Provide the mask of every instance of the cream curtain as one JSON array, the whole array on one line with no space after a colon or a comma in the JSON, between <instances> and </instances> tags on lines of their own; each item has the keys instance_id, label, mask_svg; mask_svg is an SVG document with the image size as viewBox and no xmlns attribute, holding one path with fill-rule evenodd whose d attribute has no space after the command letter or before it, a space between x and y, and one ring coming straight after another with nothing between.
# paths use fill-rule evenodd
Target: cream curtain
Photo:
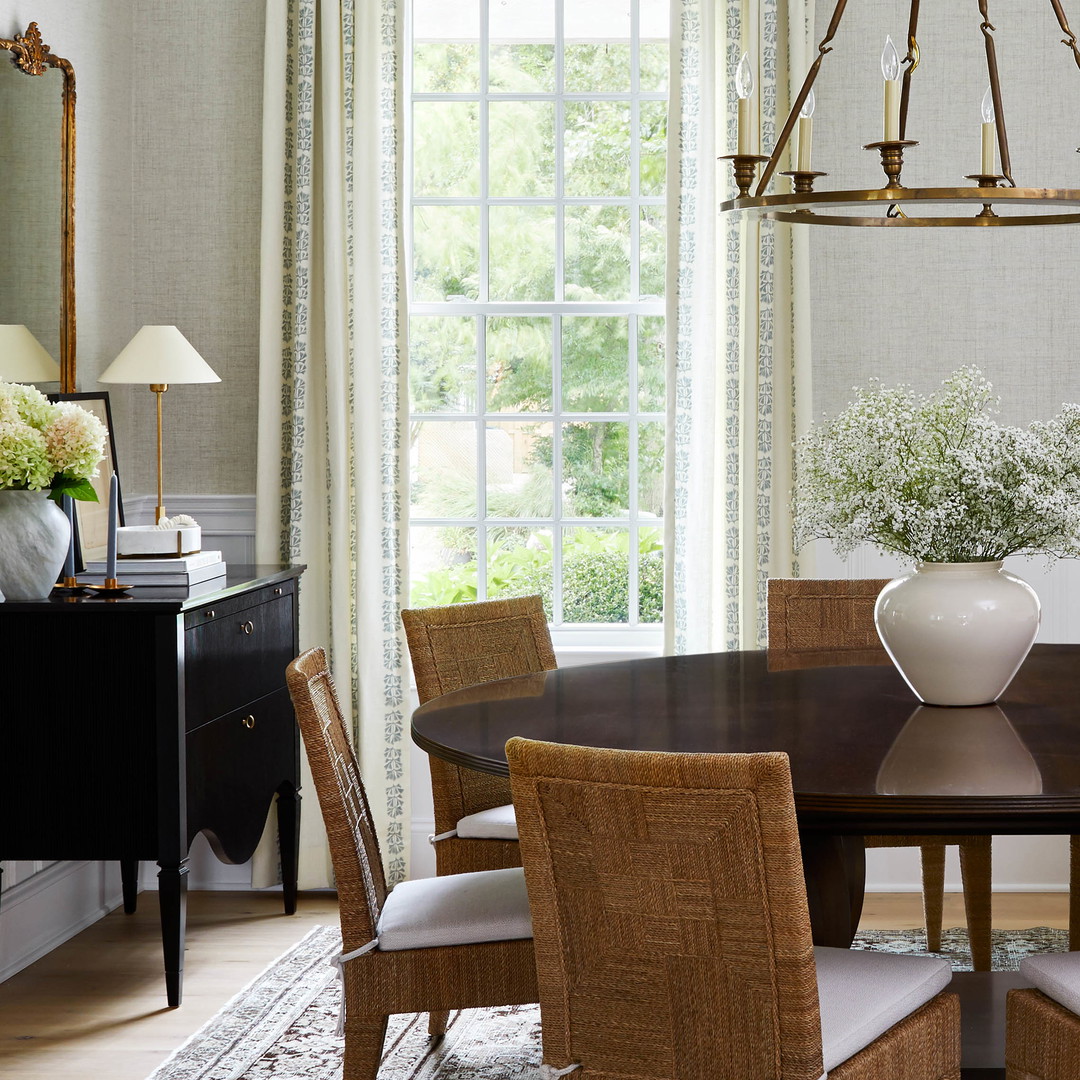
<instances>
[{"instance_id":1,"label":"cream curtain","mask_svg":"<svg viewBox=\"0 0 1080 1080\"><path fill-rule=\"evenodd\" d=\"M301 647L326 646L343 706L353 723L354 741L378 827L388 876L394 882L407 875L408 849L406 654L398 614L406 595L404 487L407 475L405 325L403 273L402 154L403 3L398 0L268 0L264 101L263 213L257 548L258 561L307 563L300 590ZM331 881L325 837L313 786L306 778L302 819L301 887L315 887Z\"/></svg>"},{"instance_id":2,"label":"cream curtain","mask_svg":"<svg viewBox=\"0 0 1080 1080\"><path fill-rule=\"evenodd\" d=\"M766 578L800 572L790 536L791 445L809 410L808 272L805 228L719 216L716 205L735 194L729 162L716 160L734 150L736 139L735 69L745 49L756 64L757 89L752 99L760 132L759 146L770 151L810 63L814 0L672 0L672 122L669 135L668 384L667 561L665 643L667 652L696 652L761 647L765 642Z\"/></svg>"}]
</instances>

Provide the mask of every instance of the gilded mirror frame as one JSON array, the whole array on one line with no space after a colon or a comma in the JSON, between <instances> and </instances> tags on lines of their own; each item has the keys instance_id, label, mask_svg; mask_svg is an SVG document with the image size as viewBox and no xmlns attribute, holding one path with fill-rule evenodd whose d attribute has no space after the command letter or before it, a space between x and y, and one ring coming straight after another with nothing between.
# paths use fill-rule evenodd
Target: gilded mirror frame
<instances>
[{"instance_id":1,"label":"gilded mirror frame","mask_svg":"<svg viewBox=\"0 0 1080 1080\"><path fill-rule=\"evenodd\" d=\"M60 281L59 343L60 387L62 393L73 393L76 389L74 255L75 121L75 78L72 64L66 59L55 55L43 41L37 23L31 21L24 35L16 35L13 40L0 38L0 48L11 51L13 65L27 76L42 76L51 68L59 70L63 77L61 137Z\"/></svg>"}]
</instances>

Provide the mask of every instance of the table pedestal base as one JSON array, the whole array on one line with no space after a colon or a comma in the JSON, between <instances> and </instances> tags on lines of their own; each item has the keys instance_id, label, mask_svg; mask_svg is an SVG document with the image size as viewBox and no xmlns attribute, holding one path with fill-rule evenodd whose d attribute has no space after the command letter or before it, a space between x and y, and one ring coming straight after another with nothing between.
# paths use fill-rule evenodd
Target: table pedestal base
<instances>
[{"instance_id":1,"label":"table pedestal base","mask_svg":"<svg viewBox=\"0 0 1080 1080\"><path fill-rule=\"evenodd\" d=\"M842 836L811 832L800 833L800 839L808 904L814 944L844 948L849 947L857 931L862 911L865 874L865 848L862 836Z\"/></svg>"},{"instance_id":2,"label":"table pedestal base","mask_svg":"<svg viewBox=\"0 0 1080 1080\"><path fill-rule=\"evenodd\" d=\"M963 1080L1005 1080L1005 1003L1008 990L1031 986L1017 971L975 972L955 972L948 990L958 994L961 1001L962 1046L961 1055Z\"/></svg>"}]
</instances>

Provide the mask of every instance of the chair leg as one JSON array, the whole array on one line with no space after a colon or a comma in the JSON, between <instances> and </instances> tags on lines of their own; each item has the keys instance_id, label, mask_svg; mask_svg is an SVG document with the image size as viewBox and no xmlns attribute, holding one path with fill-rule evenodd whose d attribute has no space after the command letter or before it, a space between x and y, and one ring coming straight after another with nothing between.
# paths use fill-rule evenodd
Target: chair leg
<instances>
[{"instance_id":1,"label":"chair leg","mask_svg":"<svg viewBox=\"0 0 1080 1080\"><path fill-rule=\"evenodd\" d=\"M440 1036L445 1034L449 1017L449 1010L443 1010L441 1011L434 1011L429 1013L428 1034L431 1036Z\"/></svg>"},{"instance_id":2,"label":"chair leg","mask_svg":"<svg viewBox=\"0 0 1080 1080\"><path fill-rule=\"evenodd\" d=\"M960 861L965 909L973 967L977 971L991 971L992 885L991 860L991 836L978 836L959 844Z\"/></svg>"},{"instance_id":3,"label":"chair leg","mask_svg":"<svg viewBox=\"0 0 1080 1080\"><path fill-rule=\"evenodd\" d=\"M381 1059L388 1020L388 1016L364 1016L350 1017L346 1015L343 1075L341 1080L376 1080Z\"/></svg>"},{"instance_id":4,"label":"chair leg","mask_svg":"<svg viewBox=\"0 0 1080 1080\"><path fill-rule=\"evenodd\" d=\"M1080 836L1073 834L1070 838L1070 889L1069 912L1069 951L1075 951L1080 950Z\"/></svg>"},{"instance_id":5,"label":"chair leg","mask_svg":"<svg viewBox=\"0 0 1080 1080\"><path fill-rule=\"evenodd\" d=\"M927 936L927 949L932 952L940 951L943 913L945 848L943 844L921 845L923 902Z\"/></svg>"}]
</instances>

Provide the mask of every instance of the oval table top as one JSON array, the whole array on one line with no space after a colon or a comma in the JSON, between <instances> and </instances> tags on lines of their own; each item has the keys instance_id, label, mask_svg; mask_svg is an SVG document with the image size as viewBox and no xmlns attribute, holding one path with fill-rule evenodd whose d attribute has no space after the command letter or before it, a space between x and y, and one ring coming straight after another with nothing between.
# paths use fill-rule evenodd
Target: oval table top
<instances>
[{"instance_id":1,"label":"oval table top","mask_svg":"<svg viewBox=\"0 0 1080 1080\"><path fill-rule=\"evenodd\" d=\"M555 742L625 749L702 752L786 751L790 757L797 812L803 830L837 833L1080 833L1080 645L1036 645L998 704L965 709L921 706L892 665L770 670L765 651L686 655L566 668L474 686L429 701L413 713L412 734L419 747L454 764L506 775L505 741L515 735Z\"/></svg>"}]
</instances>

